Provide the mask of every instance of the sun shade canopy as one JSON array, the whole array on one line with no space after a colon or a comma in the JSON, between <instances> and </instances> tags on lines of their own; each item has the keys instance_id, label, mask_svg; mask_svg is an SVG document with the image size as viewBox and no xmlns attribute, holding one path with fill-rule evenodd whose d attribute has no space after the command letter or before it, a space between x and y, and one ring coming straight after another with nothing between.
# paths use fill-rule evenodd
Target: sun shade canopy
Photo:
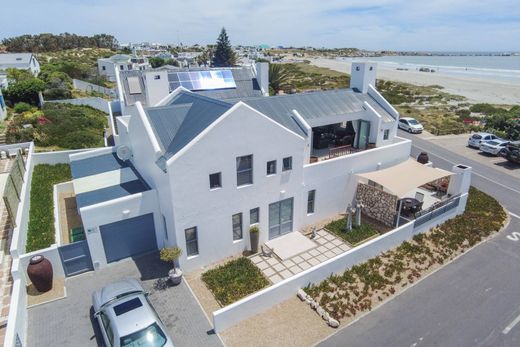
<instances>
[{"instance_id":1,"label":"sun shade canopy","mask_svg":"<svg viewBox=\"0 0 520 347\"><path fill-rule=\"evenodd\" d=\"M410 159L404 162L386 169L365 173L357 174L357 176L373 181L382 186L392 194L397 196L398 198L402 198L406 196L406 194L418 187L435 180L452 175L453 173L445 170L429 167L419 163L414 160Z\"/></svg>"}]
</instances>

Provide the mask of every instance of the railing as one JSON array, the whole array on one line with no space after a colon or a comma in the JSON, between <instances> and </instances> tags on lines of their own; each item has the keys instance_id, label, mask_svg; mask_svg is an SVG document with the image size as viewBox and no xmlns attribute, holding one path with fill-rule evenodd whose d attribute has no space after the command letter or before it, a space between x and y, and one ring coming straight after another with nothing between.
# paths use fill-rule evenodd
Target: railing
<instances>
[{"instance_id":1,"label":"railing","mask_svg":"<svg viewBox=\"0 0 520 347\"><path fill-rule=\"evenodd\" d=\"M349 145L344 145L346 146L342 146L329 149L328 159L329 158L333 158L350 154L359 152L363 150L364 149L353 148L353 147Z\"/></svg>"},{"instance_id":2,"label":"railing","mask_svg":"<svg viewBox=\"0 0 520 347\"><path fill-rule=\"evenodd\" d=\"M416 228L441 215L445 213L458 207L460 200L460 196L456 196L438 204L434 205L427 209L419 212L415 214L414 228Z\"/></svg>"}]
</instances>

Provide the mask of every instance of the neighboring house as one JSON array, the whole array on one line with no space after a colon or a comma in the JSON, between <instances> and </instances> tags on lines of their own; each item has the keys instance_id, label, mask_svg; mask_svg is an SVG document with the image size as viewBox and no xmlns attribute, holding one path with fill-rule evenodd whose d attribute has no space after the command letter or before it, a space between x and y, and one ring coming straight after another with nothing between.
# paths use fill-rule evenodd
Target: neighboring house
<instances>
[{"instance_id":1,"label":"neighboring house","mask_svg":"<svg viewBox=\"0 0 520 347\"><path fill-rule=\"evenodd\" d=\"M5 71L0 71L0 89L6 89L8 87L8 83L7 74Z\"/></svg>"},{"instance_id":2,"label":"neighboring house","mask_svg":"<svg viewBox=\"0 0 520 347\"><path fill-rule=\"evenodd\" d=\"M396 137L398 113L374 88L376 73L373 63L355 63L352 70L351 89L336 90L269 97L258 96L221 100L179 87L153 107L144 107L138 99L135 105L136 113L117 118L121 146L91 151L70 156L75 193L95 268L110 262L167 245L177 245L182 249L181 266L187 271L216 262L249 249L249 226L259 225L261 243L342 213L354 199L358 180L356 173L372 171L402 163L410 157L411 141ZM335 134L336 142L330 142L330 134Z\"/></svg>"},{"instance_id":3,"label":"neighboring house","mask_svg":"<svg viewBox=\"0 0 520 347\"><path fill-rule=\"evenodd\" d=\"M7 112L6 104L2 93L2 88L0 84L0 121L6 118Z\"/></svg>"},{"instance_id":4,"label":"neighboring house","mask_svg":"<svg viewBox=\"0 0 520 347\"><path fill-rule=\"evenodd\" d=\"M98 59L98 74L106 76L109 81L116 81L116 73L119 71L125 71L144 70L150 68L150 65L147 58L141 56L121 54L117 54L107 58L102 58Z\"/></svg>"},{"instance_id":5,"label":"neighboring house","mask_svg":"<svg viewBox=\"0 0 520 347\"><path fill-rule=\"evenodd\" d=\"M38 61L35 56L31 53L2 53L0 56L0 70L6 70L10 68L20 69L25 70L29 70L36 77L40 72L40 65Z\"/></svg>"}]
</instances>

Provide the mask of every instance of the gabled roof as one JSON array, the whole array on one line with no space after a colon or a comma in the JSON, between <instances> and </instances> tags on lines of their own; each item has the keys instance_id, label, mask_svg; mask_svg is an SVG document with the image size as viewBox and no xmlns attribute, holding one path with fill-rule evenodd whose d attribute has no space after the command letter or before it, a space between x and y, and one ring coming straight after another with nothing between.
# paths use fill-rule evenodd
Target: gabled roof
<instances>
[{"instance_id":1,"label":"gabled roof","mask_svg":"<svg viewBox=\"0 0 520 347\"><path fill-rule=\"evenodd\" d=\"M15 68L29 68L30 66L31 59L34 55L31 53L2 53L0 56L0 69Z\"/></svg>"},{"instance_id":2,"label":"gabled roof","mask_svg":"<svg viewBox=\"0 0 520 347\"><path fill-rule=\"evenodd\" d=\"M232 107L232 105L228 103L193 93L181 91L166 106L145 108L145 112L149 120L155 135L163 151L165 159L169 159L201 133L205 129Z\"/></svg>"},{"instance_id":3,"label":"gabled roof","mask_svg":"<svg viewBox=\"0 0 520 347\"><path fill-rule=\"evenodd\" d=\"M393 117L373 98L368 94L356 92L351 89L339 89L334 90L282 95L267 97L248 98L242 99L229 100L229 102L234 103L242 101L266 115L273 118L280 119L286 119L292 115L292 110L296 110L312 127L313 120L325 117L347 115L352 113L365 112L364 103L365 101L379 113L382 117L384 122L394 121Z\"/></svg>"}]
</instances>

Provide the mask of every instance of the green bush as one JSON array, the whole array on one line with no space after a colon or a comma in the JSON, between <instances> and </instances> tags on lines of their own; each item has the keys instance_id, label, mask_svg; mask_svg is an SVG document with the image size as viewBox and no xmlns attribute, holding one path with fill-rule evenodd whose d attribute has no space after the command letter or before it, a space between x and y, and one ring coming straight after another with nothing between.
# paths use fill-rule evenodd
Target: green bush
<instances>
[{"instance_id":1,"label":"green bush","mask_svg":"<svg viewBox=\"0 0 520 347\"><path fill-rule=\"evenodd\" d=\"M24 102L19 102L14 106L13 111L16 113L23 113L29 111L34 107L29 104Z\"/></svg>"},{"instance_id":2,"label":"green bush","mask_svg":"<svg viewBox=\"0 0 520 347\"><path fill-rule=\"evenodd\" d=\"M269 284L268 280L264 277L259 268L254 265L249 258L244 257L240 257L216 268L208 271L202 274L202 279L213 294L217 301L224 306L228 305L236 301L265 287Z\"/></svg>"},{"instance_id":3,"label":"green bush","mask_svg":"<svg viewBox=\"0 0 520 347\"><path fill-rule=\"evenodd\" d=\"M353 245L357 244L379 233L373 226L369 224L363 223L359 226L354 225L351 231L345 233L346 222L346 218L341 218L330 223L325 226L327 230L343 239Z\"/></svg>"},{"instance_id":4,"label":"green bush","mask_svg":"<svg viewBox=\"0 0 520 347\"><path fill-rule=\"evenodd\" d=\"M45 248L56 242L55 237L54 212L53 191L53 185L71 180L70 166L67 164L57 164L55 165L41 164L35 166L33 170L30 197L30 202L29 219L27 235L26 252L31 252Z\"/></svg>"}]
</instances>

